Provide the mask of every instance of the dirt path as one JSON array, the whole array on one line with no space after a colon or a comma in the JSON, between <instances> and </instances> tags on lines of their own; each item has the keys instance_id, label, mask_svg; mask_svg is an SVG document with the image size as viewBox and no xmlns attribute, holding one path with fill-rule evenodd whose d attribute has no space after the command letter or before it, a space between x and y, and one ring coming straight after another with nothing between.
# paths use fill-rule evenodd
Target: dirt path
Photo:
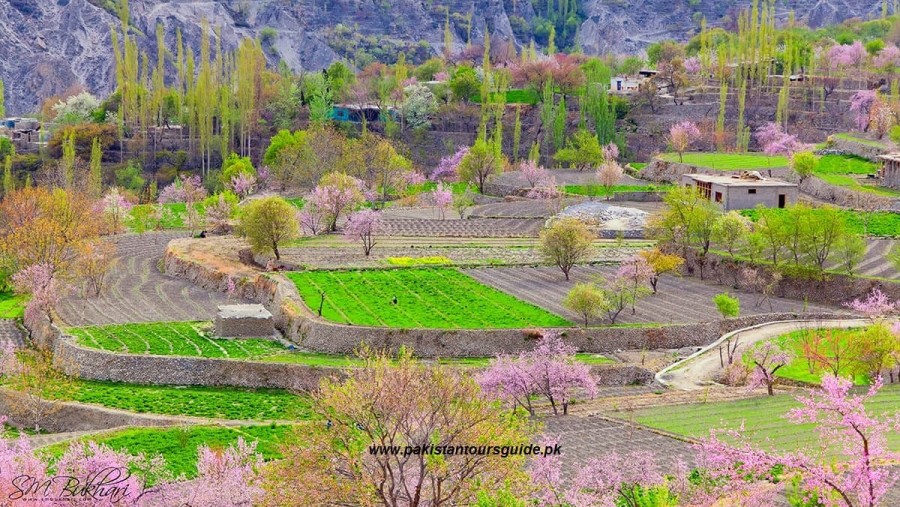
<instances>
[{"instance_id":1,"label":"dirt path","mask_svg":"<svg viewBox=\"0 0 900 507\"><path fill-rule=\"evenodd\" d=\"M655 380L669 388L688 391L704 389L711 385L715 376L721 369L718 346L727 340L738 340L738 356L751 345L759 341L779 336L794 331L806 328L850 328L868 325L870 321L866 319L842 319L840 320L804 320L772 322L746 328L725 334L717 341L685 359L673 364L657 373Z\"/></svg>"}]
</instances>

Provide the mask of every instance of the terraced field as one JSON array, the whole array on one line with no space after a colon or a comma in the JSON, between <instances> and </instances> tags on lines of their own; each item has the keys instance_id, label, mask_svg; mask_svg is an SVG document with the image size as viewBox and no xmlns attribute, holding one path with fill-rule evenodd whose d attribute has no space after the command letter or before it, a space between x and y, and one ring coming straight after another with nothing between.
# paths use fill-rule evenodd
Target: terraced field
<instances>
[{"instance_id":1,"label":"terraced field","mask_svg":"<svg viewBox=\"0 0 900 507\"><path fill-rule=\"evenodd\" d=\"M867 242L867 247L865 255L861 263L855 268L854 273L859 275L892 279L896 280L900 279L900 273L887 256L893 247L897 244L897 240L885 239L869 239ZM833 263L828 265L829 268L837 268Z\"/></svg>"},{"instance_id":2,"label":"terraced field","mask_svg":"<svg viewBox=\"0 0 900 507\"><path fill-rule=\"evenodd\" d=\"M789 166L788 161L784 156L769 156L762 153L723 153L701 152L683 153L683 163L694 166L727 171L766 169L780 168ZM677 163L681 162L678 153L665 153L658 156L663 160Z\"/></svg>"},{"instance_id":3,"label":"terraced field","mask_svg":"<svg viewBox=\"0 0 900 507\"><path fill-rule=\"evenodd\" d=\"M120 353L240 359L254 359L283 353L287 351L283 345L270 339L261 338L224 339L213 337L212 322L170 322L168 323L142 323L70 328L66 331L76 338L77 343L82 346Z\"/></svg>"},{"instance_id":4,"label":"terraced field","mask_svg":"<svg viewBox=\"0 0 900 507\"><path fill-rule=\"evenodd\" d=\"M755 295L687 277L683 278L664 275L659 283L659 293L642 299L637 303L635 315L628 309L620 314L617 323L656 323L663 324L709 322L720 318L712 301L714 295L727 291L741 300L741 315L779 312L799 312L804 310L804 302L778 298L772 298L773 311L769 310L768 303L760 307L755 306ZM571 280L566 282L560 270L554 267L537 267L479 268L464 270L468 274L483 283L535 304L557 314L565 316L573 322L579 322L579 317L563 307L562 300L575 283L610 279L614 276L617 266L576 266L572 272ZM807 304L806 309L810 312L838 310L815 304ZM595 324L603 324L609 322L605 319Z\"/></svg>"},{"instance_id":5,"label":"terraced field","mask_svg":"<svg viewBox=\"0 0 900 507\"><path fill-rule=\"evenodd\" d=\"M419 268L413 269L349 271L315 271L288 273L288 277L295 283L307 306L316 312L325 293L322 316L333 322L367 326L455 329L539 327L568 326L567 321L538 307L482 284L454 269L440 268Z\"/></svg>"},{"instance_id":6,"label":"terraced field","mask_svg":"<svg viewBox=\"0 0 900 507\"><path fill-rule=\"evenodd\" d=\"M379 228L379 233L386 236L417 236L479 238L536 237L543 226L545 220L539 219L476 219L456 220L450 219L444 220L385 218Z\"/></svg>"},{"instance_id":7,"label":"terraced field","mask_svg":"<svg viewBox=\"0 0 900 507\"><path fill-rule=\"evenodd\" d=\"M217 305L228 303L227 297L221 293L207 291L185 280L167 276L160 271L159 265L169 240L186 236L185 232L153 232L141 235L129 234L111 238L117 245L117 261L112 267L101 296L93 298L83 298L78 290L72 292L62 299L57 309L62 321L71 326L97 325L140 322L211 320L215 316Z\"/></svg>"},{"instance_id":8,"label":"terraced field","mask_svg":"<svg viewBox=\"0 0 900 507\"><path fill-rule=\"evenodd\" d=\"M711 429L724 428L738 429L743 422L746 427L746 436L751 442L764 448L788 451L806 447L818 449L822 442L811 424L792 424L784 418L790 409L800 405L790 394L780 394L773 397L765 396L743 400L711 403L662 406L640 409L628 414L628 418L650 427L693 438L702 438L708 436ZM871 413L878 414L895 410L900 403L900 385L887 385L867 406ZM888 434L888 446L895 451L900 451L900 432Z\"/></svg>"}]
</instances>

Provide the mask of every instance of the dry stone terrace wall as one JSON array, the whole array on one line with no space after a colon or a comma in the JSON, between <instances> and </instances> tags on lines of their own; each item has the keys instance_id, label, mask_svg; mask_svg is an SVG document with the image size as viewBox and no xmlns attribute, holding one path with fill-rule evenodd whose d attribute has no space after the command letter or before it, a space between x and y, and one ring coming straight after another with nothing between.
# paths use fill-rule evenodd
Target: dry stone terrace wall
<instances>
[{"instance_id":1,"label":"dry stone terrace wall","mask_svg":"<svg viewBox=\"0 0 900 507\"><path fill-rule=\"evenodd\" d=\"M717 175L719 176L739 173L743 170L727 171L719 170L682 163L670 162L655 158L646 167L640 171L639 175L643 179L660 182L673 182L677 184L681 184L681 177L685 174L700 174ZM785 167L783 168L776 168L759 170L760 173L767 177L782 179L788 178L791 173L789 168Z\"/></svg>"},{"instance_id":2,"label":"dry stone terrace wall","mask_svg":"<svg viewBox=\"0 0 900 507\"><path fill-rule=\"evenodd\" d=\"M206 358L120 354L86 348L77 345L71 337L65 335L54 325L47 320L31 328L32 338L38 345L52 349L63 370L68 374L91 380L110 381L136 384L222 386L250 388L278 388L307 391L316 388L323 377L339 375L339 370L298 364L272 363Z\"/></svg>"}]
</instances>

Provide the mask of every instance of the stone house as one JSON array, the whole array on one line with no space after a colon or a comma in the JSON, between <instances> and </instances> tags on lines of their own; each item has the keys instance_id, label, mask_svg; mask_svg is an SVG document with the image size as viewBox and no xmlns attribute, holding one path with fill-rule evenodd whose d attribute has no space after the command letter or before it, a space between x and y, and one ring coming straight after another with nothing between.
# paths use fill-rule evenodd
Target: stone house
<instances>
[{"instance_id":1,"label":"stone house","mask_svg":"<svg viewBox=\"0 0 900 507\"><path fill-rule=\"evenodd\" d=\"M797 201L799 190L798 185L785 181L763 177L756 171L745 172L737 175L685 174L682 178L682 183L686 186L696 187L705 197L722 206L725 211L747 209L753 208L761 204L767 207L775 207L782 208Z\"/></svg>"},{"instance_id":2,"label":"stone house","mask_svg":"<svg viewBox=\"0 0 900 507\"><path fill-rule=\"evenodd\" d=\"M900 152L896 152L888 154L882 155L877 157L881 164L878 174L882 186L900 189Z\"/></svg>"}]
</instances>

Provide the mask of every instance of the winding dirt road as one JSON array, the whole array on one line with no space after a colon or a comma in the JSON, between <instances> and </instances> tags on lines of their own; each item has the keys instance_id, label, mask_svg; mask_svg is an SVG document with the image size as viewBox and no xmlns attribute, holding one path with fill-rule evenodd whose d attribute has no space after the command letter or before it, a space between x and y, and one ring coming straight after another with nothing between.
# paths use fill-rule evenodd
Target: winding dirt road
<instances>
[{"instance_id":1,"label":"winding dirt road","mask_svg":"<svg viewBox=\"0 0 900 507\"><path fill-rule=\"evenodd\" d=\"M836 320L800 320L771 322L738 330L724 335L717 341L685 359L675 363L657 373L656 380L668 388L687 391L703 389L714 383L715 376L722 370L718 351L719 345L729 340L738 340L738 355L757 342L779 336L790 332L807 328L846 328L861 327L871 323L868 319L849 318Z\"/></svg>"}]
</instances>

